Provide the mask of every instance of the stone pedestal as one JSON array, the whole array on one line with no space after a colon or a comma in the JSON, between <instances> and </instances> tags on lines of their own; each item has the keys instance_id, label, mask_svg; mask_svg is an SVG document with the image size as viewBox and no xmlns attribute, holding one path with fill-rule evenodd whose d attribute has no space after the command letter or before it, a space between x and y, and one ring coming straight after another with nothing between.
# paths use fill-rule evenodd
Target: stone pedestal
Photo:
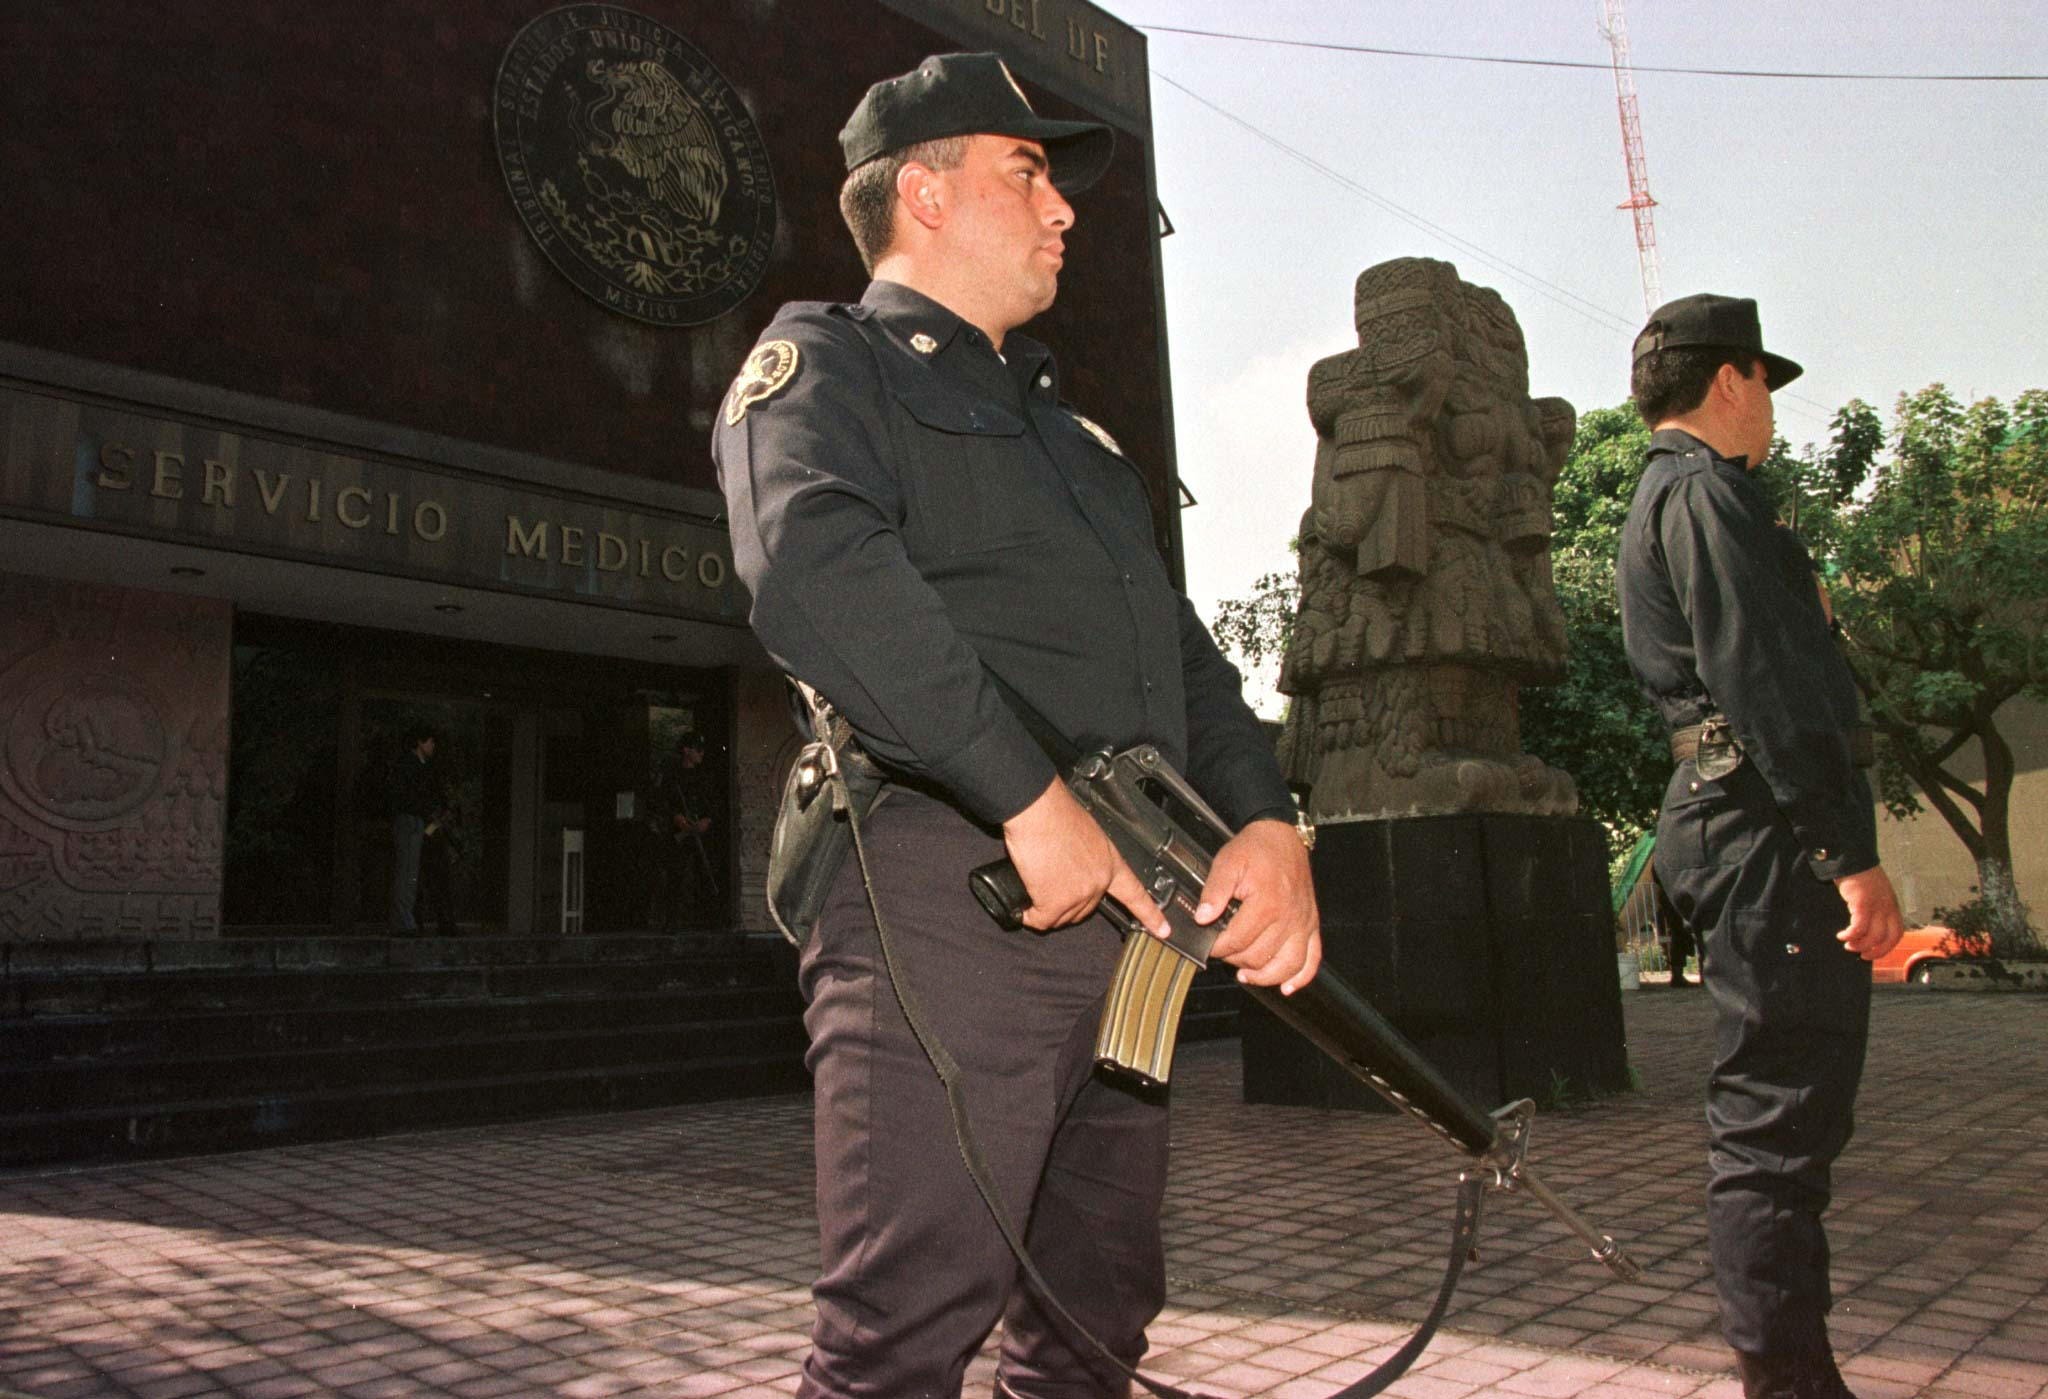
<instances>
[{"instance_id":1,"label":"stone pedestal","mask_svg":"<svg viewBox=\"0 0 2048 1399\"><path fill-rule=\"evenodd\" d=\"M1603 839L1599 824L1586 817L1466 814L1332 823L1321 825L1311 862L1322 915L1326 965L1352 983L1457 1086L1485 1110L1519 1098L1620 1090L1628 1080ZM1244 1095L1247 1102L1384 1109L1383 1101L1257 1005L1248 1003L1243 1012Z\"/></svg>"}]
</instances>

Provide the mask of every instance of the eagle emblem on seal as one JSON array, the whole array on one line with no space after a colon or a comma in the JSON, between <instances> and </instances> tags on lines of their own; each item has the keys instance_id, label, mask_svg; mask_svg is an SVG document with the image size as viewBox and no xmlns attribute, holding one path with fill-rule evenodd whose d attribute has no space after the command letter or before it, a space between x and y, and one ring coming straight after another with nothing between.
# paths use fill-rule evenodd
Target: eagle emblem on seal
<instances>
[{"instance_id":1,"label":"eagle emblem on seal","mask_svg":"<svg viewBox=\"0 0 2048 1399\"><path fill-rule=\"evenodd\" d=\"M602 94L584 108L580 116L590 154L616 161L644 184L646 192L684 219L697 224L716 224L729 178L712 123L675 75L656 61L641 61L608 66L602 59L592 59L585 70Z\"/></svg>"},{"instance_id":2,"label":"eagle emblem on seal","mask_svg":"<svg viewBox=\"0 0 2048 1399\"><path fill-rule=\"evenodd\" d=\"M725 402L725 420L728 426L738 426L751 406L772 397L794 378L800 361L798 347L788 340L773 340L759 345L749 357L732 383Z\"/></svg>"}]
</instances>

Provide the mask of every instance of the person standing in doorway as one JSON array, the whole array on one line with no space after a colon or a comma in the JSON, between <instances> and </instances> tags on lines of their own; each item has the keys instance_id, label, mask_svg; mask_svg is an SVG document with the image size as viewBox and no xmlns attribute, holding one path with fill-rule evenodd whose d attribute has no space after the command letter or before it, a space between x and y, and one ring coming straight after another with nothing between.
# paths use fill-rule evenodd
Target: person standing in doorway
<instances>
[{"instance_id":1,"label":"person standing in doorway","mask_svg":"<svg viewBox=\"0 0 2048 1399\"><path fill-rule=\"evenodd\" d=\"M717 827L717 794L713 772L706 766L707 744L702 734L690 730L677 737L674 760L665 769L657 793L655 820L657 838L661 843L660 925L663 932L672 933L707 920L715 910L720 888L712 853Z\"/></svg>"},{"instance_id":2,"label":"person standing in doorway","mask_svg":"<svg viewBox=\"0 0 2048 1399\"><path fill-rule=\"evenodd\" d=\"M431 913L438 936L451 937L459 934L454 905L455 864L460 852L460 816L450 775L443 771L451 756L437 744L437 753L428 771L433 780L432 812L425 825L421 850L415 915L418 926L425 927Z\"/></svg>"},{"instance_id":3,"label":"person standing in doorway","mask_svg":"<svg viewBox=\"0 0 2048 1399\"><path fill-rule=\"evenodd\" d=\"M435 808L436 790L431 766L437 742L432 730L422 726L406 730L403 750L393 766L387 788L392 832L392 859L390 927L393 934L412 934L418 930L415 912L425 827Z\"/></svg>"}]
</instances>

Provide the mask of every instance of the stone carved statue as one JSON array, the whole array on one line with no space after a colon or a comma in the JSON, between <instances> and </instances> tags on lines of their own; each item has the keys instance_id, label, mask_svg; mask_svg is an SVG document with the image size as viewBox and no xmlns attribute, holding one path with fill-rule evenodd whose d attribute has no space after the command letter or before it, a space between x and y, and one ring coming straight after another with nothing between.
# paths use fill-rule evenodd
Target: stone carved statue
<instances>
[{"instance_id":1,"label":"stone carved statue","mask_svg":"<svg viewBox=\"0 0 2048 1399\"><path fill-rule=\"evenodd\" d=\"M1449 262L1403 257L1369 268L1357 280L1354 307L1360 348L1319 361L1308 374L1308 410L1318 435L1312 498L1300 530L1301 603L1278 686L1293 698L1281 752L1291 780L1311 789L1309 811L1316 819L1467 812L1573 813L1578 799L1571 777L1519 751L1517 687L1559 679L1565 660L1564 623L1551 576L1552 489L1575 431L1575 411L1565 400L1529 398L1527 351L1514 314L1497 292L1463 282Z\"/></svg>"}]
</instances>

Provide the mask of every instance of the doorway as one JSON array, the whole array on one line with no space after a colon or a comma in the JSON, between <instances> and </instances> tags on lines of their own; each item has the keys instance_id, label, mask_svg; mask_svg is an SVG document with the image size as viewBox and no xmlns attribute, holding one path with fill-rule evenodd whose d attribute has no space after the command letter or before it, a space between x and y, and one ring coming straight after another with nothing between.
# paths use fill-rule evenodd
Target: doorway
<instances>
[{"instance_id":1,"label":"doorway","mask_svg":"<svg viewBox=\"0 0 2048 1399\"><path fill-rule=\"evenodd\" d=\"M229 934L383 934L392 926L393 782L420 732L435 737L430 783L440 831L422 850L421 929L465 935L659 931L730 923L735 847L729 836L731 677L724 671L661 666L244 615L237 618L223 910ZM677 737L702 734L705 769L688 789L711 823L684 848L672 835ZM699 862L698 899L678 918L673 898L678 854Z\"/></svg>"},{"instance_id":2,"label":"doorway","mask_svg":"<svg viewBox=\"0 0 2048 1399\"><path fill-rule=\"evenodd\" d=\"M509 706L460 697L374 692L363 695L360 705L362 769L355 786L358 922L389 923L394 849L390 816L392 792L400 765L417 762L409 738L423 731L435 739L427 778L435 798L421 852L414 911L417 927L451 934L504 932L507 920L514 721Z\"/></svg>"}]
</instances>

